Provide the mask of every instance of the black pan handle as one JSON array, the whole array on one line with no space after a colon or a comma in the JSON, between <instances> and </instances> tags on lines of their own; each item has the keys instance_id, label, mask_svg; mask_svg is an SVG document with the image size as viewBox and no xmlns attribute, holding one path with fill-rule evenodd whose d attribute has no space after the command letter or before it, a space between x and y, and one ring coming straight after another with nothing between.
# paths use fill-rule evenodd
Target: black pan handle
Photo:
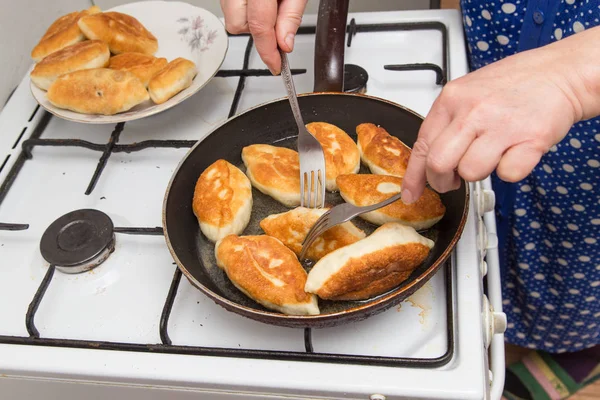
<instances>
[{"instance_id":1,"label":"black pan handle","mask_svg":"<svg viewBox=\"0 0 600 400\"><path fill-rule=\"evenodd\" d=\"M343 92L344 70L344 50L346 27L349 5L349 0L320 0L316 30L315 49L314 68L315 72L314 81L314 92Z\"/></svg>"}]
</instances>

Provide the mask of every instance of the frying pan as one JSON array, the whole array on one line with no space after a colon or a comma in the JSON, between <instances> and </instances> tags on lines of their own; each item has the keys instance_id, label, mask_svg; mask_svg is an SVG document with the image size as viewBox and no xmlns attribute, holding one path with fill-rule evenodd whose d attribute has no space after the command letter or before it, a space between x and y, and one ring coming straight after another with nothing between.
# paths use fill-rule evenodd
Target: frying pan
<instances>
[{"instance_id":1,"label":"frying pan","mask_svg":"<svg viewBox=\"0 0 600 400\"><path fill-rule=\"evenodd\" d=\"M163 226L167 245L177 265L191 283L219 305L230 311L261 322L288 327L321 328L362 320L385 310L401 302L425 284L439 269L450 255L461 235L468 212L469 196L468 185L462 180L460 189L440 195L447 210L444 218L424 235L434 240L435 244L427 259L398 287L371 300L335 302L319 300L320 316L290 316L268 310L244 295L229 281L224 271L216 266L213 243L203 236L192 210L192 202L195 184L203 170L221 157L245 171L241 158L242 148L253 143L271 144L295 149L297 129L288 100L284 98L261 105L229 119L192 148L178 166L167 188L163 208ZM322 0L320 5L315 58L315 93L300 95L298 100L305 122L326 122L339 126L356 141L355 127L361 123L370 122L381 126L411 147L416 140L423 118L411 110L386 100L359 94L342 93L343 73L343 46L348 0ZM253 208L251 220L243 235L264 234L259 226L260 220L270 214L283 212L289 210L269 197L253 189ZM375 227L359 219L352 221L369 235ZM342 201L339 194L328 194L327 203L336 204ZM369 172L363 168L362 173Z\"/></svg>"}]
</instances>

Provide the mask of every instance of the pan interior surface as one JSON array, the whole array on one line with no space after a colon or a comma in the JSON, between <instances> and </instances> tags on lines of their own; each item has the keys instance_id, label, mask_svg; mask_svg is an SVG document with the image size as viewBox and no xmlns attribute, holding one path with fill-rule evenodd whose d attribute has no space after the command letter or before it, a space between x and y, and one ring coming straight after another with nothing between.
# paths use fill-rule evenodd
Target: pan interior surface
<instances>
[{"instance_id":1,"label":"pan interior surface","mask_svg":"<svg viewBox=\"0 0 600 400\"><path fill-rule=\"evenodd\" d=\"M200 231L197 220L192 211L192 201L195 184L202 171L218 159L225 159L245 172L245 167L241 159L242 148L251 144L270 144L296 150L297 128L287 101L277 101L260 107L240 115L221 126L190 151L171 182L165 205L165 227L172 250L185 275L202 290L223 298L250 311L273 313L241 293L229 280L225 272L216 265L214 246ZM422 121L421 117L394 104L364 96L325 94L300 96L299 101L305 122L326 122L339 126L356 141L355 127L360 124L368 122L380 125L409 146L414 144ZM417 280L421 286L433 275L443 256L447 256L447 248L455 243L455 236L461 228L465 209L466 193L463 181L461 189L440 196L447 210L443 220L422 234L434 241L435 245L427 259L400 286L376 298L364 301L319 301L321 316L295 317L305 319L318 318L330 314L353 311L358 305L362 308L391 296L399 296ZM251 220L242 235L257 235L264 234L258 223L269 215L291 210L270 197L253 188L253 206ZM368 234L372 233L377 227L356 217L352 222ZM339 193L327 193L327 204L332 206L343 202ZM370 173L364 165L358 173Z\"/></svg>"}]
</instances>

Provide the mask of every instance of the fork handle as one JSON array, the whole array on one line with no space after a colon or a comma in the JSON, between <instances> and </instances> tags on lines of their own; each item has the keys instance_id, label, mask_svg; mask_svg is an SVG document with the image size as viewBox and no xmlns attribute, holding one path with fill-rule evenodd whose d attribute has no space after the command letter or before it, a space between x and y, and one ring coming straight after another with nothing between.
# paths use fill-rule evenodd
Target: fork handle
<instances>
[{"instance_id":1,"label":"fork handle","mask_svg":"<svg viewBox=\"0 0 600 400\"><path fill-rule=\"evenodd\" d=\"M293 115L300 131L304 130L305 127L300 110L299 104L297 99L297 95L293 81L287 56L285 52L280 49L279 50L281 57L281 73L288 95Z\"/></svg>"},{"instance_id":2,"label":"fork handle","mask_svg":"<svg viewBox=\"0 0 600 400\"><path fill-rule=\"evenodd\" d=\"M379 209L384 207L396 201L401 199L402 192L401 192L387 199L373 205L369 206L367 206L359 207L355 215L354 216Z\"/></svg>"},{"instance_id":3,"label":"fork handle","mask_svg":"<svg viewBox=\"0 0 600 400\"><path fill-rule=\"evenodd\" d=\"M350 203L346 203L333 207L340 207L346 205L351 207L350 212L340 221L336 225L349 221L360 215L382 208L396 201L401 199L401 192L387 199L375 204L368 206L355 206ZM333 226L328 226L328 230ZM327 211L331 213L331 210Z\"/></svg>"}]
</instances>

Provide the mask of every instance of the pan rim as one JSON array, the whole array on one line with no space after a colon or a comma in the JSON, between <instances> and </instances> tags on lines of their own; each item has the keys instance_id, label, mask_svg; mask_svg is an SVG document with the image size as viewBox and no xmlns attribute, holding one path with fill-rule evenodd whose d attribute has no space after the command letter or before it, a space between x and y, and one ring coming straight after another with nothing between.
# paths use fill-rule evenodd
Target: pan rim
<instances>
[{"instance_id":1,"label":"pan rim","mask_svg":"<svg viewBox=\"0 0 600 400\"><path fill-rule=\"evenodd\" d=\"M454 250L461 237L468 218L470 207L470 184L461 178L464 183L465 191L465 204L457 230L449 246L442 253L427 269L410 283L401 289L401 293L391 291L377 298L375 303L367 301L350 309L333 313L314 315L290 315L247 307L239 304L214 292L198 281L193 276L187 269L176 254L170 239L166 221L167 205L173 182L177 177L182 166L199 145L207 138L219 129L225 126L231 121L259 108L272 104L284 101L288 101L288 97L281 97L252 107L225 120L213 129L193 146L188 151L179 162L168 183L163 200L162 215L162 221L164 237L168 248L179 270L183 273L190 283L212 300L232 308L238 310L240 315L255 319L250 315L259 316L269 322L282 321L289 326L302 326L309 327L313 324L324 323L352 315L361 311L375 310L385 306L396 299L402 292L412 294L423 286L428 281L425 277L431 278L448 259ZM408 108L392 101L374 96L357 93L331 92L312 92L297 95L300 97L323 96L351 96L364 98L382 102L403 110L423 120L423 116Z\"/></svg>"}]
</instances>

